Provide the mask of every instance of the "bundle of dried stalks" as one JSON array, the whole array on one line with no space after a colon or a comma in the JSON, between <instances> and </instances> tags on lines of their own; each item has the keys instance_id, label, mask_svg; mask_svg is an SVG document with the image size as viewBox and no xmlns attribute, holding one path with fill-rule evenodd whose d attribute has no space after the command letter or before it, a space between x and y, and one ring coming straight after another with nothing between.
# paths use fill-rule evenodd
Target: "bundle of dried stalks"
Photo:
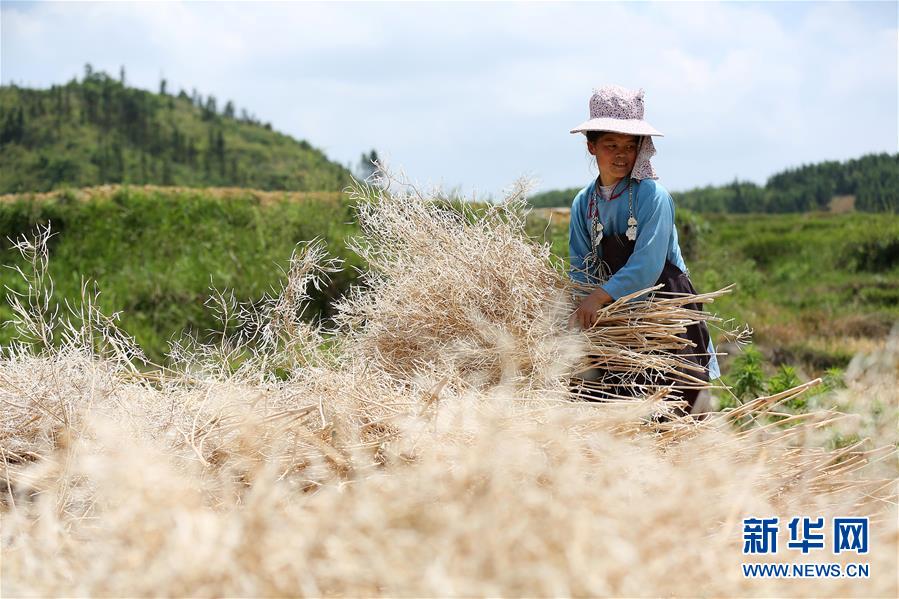
<instances>
[{"instance_id":1,"label":"bundle of dried stalks","mask_svg":"<svg viewBox=\"0 0 899 599\"><path fill-rule=\"evenodd\" d=\"M355 184L351 194L357 203L362 236L353 243L354 250L366 259L372 269L365 276L364 285L339 304L338 322L348 332L347 351L404 380L447 377L451 385L484 389L503 383L525 389L561 389L560 379L581 344L574 334L564 335L564 324L569 313L565 280L553 268L548 247L530 242L525 235L522 214L526 182L517 184L502 203L485 207L482 216L464 203L455 209L441 201L425 197L409 183L398 190L386 191L387 185Z\"/></svg>"}]
</instances>

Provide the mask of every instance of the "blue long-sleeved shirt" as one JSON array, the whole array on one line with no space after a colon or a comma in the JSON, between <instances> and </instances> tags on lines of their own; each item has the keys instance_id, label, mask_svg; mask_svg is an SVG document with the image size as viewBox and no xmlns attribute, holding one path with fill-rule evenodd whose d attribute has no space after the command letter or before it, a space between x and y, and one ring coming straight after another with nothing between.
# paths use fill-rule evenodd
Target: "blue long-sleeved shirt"
<instances>
[{"instance_id":1,"label":"blue long-sleeved shirt","mask_svg":"<svg viewBox=\"0 0 899 599\"><path fill-rule=\"evenodd\" d=\"M572 203L569 235L570 275L573 280L594 285L599 285L614 299L655 285L663 270L666 259L684 272L688 272L680 250L674 218L675 211L673 199L663 185L652 179L632 180L634 213L637 220L637 236L634 251L624 266L604 282L597 278L595 272L586 272L585 260L591 250L590 234L592 222L588 214L590 199L594 191L595 180L577 194ZM599 218L603 226L603 235L621 235L626 232L628 216L628 192L624 191L616 199L605 201L597 191ZM707 349L710 355L709 373L711 380L720 377L720 370L711 338ZM614 188L613 195L623 190L627 183L626 177Z\"/></svg>"}]
</instances>

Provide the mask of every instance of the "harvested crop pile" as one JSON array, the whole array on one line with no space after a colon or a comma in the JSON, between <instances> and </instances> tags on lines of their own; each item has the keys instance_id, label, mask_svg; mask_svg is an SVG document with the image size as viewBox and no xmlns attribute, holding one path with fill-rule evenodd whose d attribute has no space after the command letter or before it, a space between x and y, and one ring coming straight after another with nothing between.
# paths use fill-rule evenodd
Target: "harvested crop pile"
<instances>
[{"instance_id":1,"label":"harvested crop pile","mask_svg":"<svg viewBox=\"0 0 899 599\"><path fill-rule=\"evenodd\" d=\"M2 413L2 591L4 595L230 596L715 595L893 596L896 592L896 491L895 404L856 416L825 409L783 421L776 405L804 392L805 386L699 421L681 417L657 423L645 416L664 409L666 389L648 389L645 396L605 403L572 401L566 385L592 355L618 359L612 352L632 352L626 369L671 367L649 359L667 336L626 331L575 333L566 328L572 290L546 250L525 238L513 204L459 216L422 196L360 186L362 238L356 244L372 266L366 285L344 302L336 335L300 321L306 289L335 268L314 243L299 247L279 294L244 306L222 293L209 302L222 315L224 334L212 344L187 337L173 347L173 367L148 371L139 350L90 302L76 314L54 316L44 277L45 235L29 246L36 271L16 317L23 341L5 351L0 366ZM870 516L872 536L869 579L780 580L743 578L742 518ZM652 312L664 312L672 331L699 317L661 298L649 304L611 306L603 317L653 322ZM864 366L846 393L864 393L896 375L894 358ZM862 432L857 444L833 449L827 441L837 425ZM787 552L779 561L826 559ZM844 554L827 561L852 561Z\"/></svg>"},{"instance_id":2,"label":"harvested crop pile","mask_svg":"<svg viewBox=\"0 0 899 599\"><path fill-rule=\"evenodd\" d=\"M687 362L666 351L683 347L687 342L679 336L692 321L714 319L710 314L687 309L685 304L709 302L726 290L699 296L655 296L653 301L631 301L628 296L605 308L597 325L587 333L570 331L566 324L573 309L572 294L588 292L586 287L572 284L561 272L561 262L550 253L547 245L535 244L524 235L525 180L517 183L503 203L487 206L480 211L464 204L457 207L429 200L414 187L387 192L389 179L373 186L359 185L354 189L363 237L352 245L371 267L363 286L340 304L338 321L346 333L346 353L402 380L435 378L456 388L488 389L498 386L515 388L517 394L566 393L572 375L589 367L601 367L614 374L615 384L632 384L640 373L673 374ZM679 379L703 386L686 371ZM602 389L602 382L586 385Z\"/></svg>"},{"instance_id":3,"label":"harvested crop pile","mask_svg":"<svg viewBox=\"0 0 899 599\"><path fill-rule=\"evenodd\" d=\"M366 285L341 303L339 321L347 332L347 352L404 381L437 374L455 384L481 389L504 385L541 391L559 390L564 371L583 350L583 340L572 334L566 334L564 325L570 312L565 279L554 269L548 248L532 243L523 234L524 186L515 188L506 202L485 208L482 215L463 205L458 208L425 199L415 190L389 193L376 186L360 186L354 191L359 201L359 222L364 236L353 244L371 267L365 278Z\"/></svg>"}]
</instances>

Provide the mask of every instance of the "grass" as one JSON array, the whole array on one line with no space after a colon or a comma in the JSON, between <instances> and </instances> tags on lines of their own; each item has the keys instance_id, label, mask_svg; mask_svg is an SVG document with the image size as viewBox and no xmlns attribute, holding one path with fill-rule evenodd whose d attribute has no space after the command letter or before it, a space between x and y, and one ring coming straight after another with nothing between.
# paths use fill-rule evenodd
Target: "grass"
<instances>
[{"instance_id":1,"label":"grass","mask_svg":"<svg viewBox=\"0 0 899 599\"><path fill-rule=\"evenodd\" d=\"M100 305L105 314L122 311L122 327L134 336L152 360L162 360L172 335L191 328L201 336L218 324L204 304L212 287L232 289L240 301L260 297L281 279L281 272L297 243L316 238L323 238L331 255L347 260L347 268L334 275L313 298L308 316L329 317L332 302L357 278L353 267L361 262L345 248L344 238L356 230L348 201L340 194L292 194L279 200L247 191L240 194L214 194L199 190L119 187L81 200L71 193L60 193L39 200L21 196L0 203L0 228L6 265L21 265L21 261L7 239L30 233L36 224L51 222L55 235L50 244L50 272L60 297L79 298L82 276L96 280L102 290ZM0 272L0 281L14 289L24 291L13 271ZM0 333L0 341L9 342L11 333L8 328ZM4 321L11 316L8 307L0 308Z\"/></svg>"}]
</instances>

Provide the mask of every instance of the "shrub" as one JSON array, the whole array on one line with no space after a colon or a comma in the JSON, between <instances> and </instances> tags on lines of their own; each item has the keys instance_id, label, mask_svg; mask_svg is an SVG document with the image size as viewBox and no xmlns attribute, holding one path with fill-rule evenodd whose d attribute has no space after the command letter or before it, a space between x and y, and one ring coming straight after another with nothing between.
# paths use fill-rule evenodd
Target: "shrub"
<instances>
[{"instance_id":1,"label":"shrub","mask_svg":"<svg viewBox=\"0 0 899 599\"><path fill-rule=\"evenodd\" d=\"M741 399L747 399L751 397L757 397L765 393L765 378L762 367L763 357L760 351L750 344L745 348L740 356L736 358L733 367L729 376L734 394Z\"/></svg>"}]
</instances>

